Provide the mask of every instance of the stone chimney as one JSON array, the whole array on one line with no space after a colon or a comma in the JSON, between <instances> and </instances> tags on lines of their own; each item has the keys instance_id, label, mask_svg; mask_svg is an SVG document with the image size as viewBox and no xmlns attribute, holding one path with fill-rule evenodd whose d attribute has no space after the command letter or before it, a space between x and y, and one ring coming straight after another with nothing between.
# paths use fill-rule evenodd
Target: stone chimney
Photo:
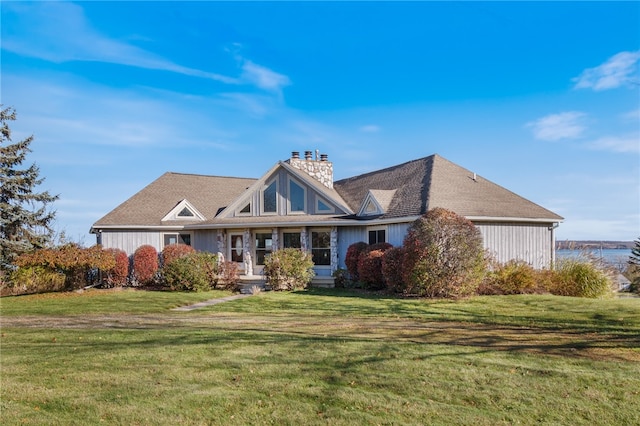
<instances>
[{"instance_id":1,"label":"stone chimney","mask_svg":"<svg viewBox=\"0 0 640 426\"><path fill-rule=\"evenodd\" d=\"M316 157L314 161L312 151L305 151L304 155L304 159L301 159L298 151L293 151L291 157L287 162L293 167L303 171L327 187L331 189L333 188L333 167L332 163L328 161L328 154L321 154L319 159L316 151Z\"/></svg>"}]
</instances>

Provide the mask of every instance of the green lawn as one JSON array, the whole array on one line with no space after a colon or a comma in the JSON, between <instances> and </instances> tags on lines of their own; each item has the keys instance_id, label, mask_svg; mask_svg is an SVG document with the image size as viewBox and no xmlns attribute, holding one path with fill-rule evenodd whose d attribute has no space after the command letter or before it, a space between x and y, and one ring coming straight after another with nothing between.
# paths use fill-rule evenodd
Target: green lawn
<instances>
[{"instance_id":1,"label":"green lawn","mask_svg":"<svg viewBox=\"0 0 640 426\"><path fill-rule=\"evenodd\" d=\"M596 300L543 296L478 297L459 301L399 299L335 290L318 290L288 293L266 293L189 312L171 312L170 308L222 296L229 293L177 293L124 290L0 298L1 321L0 356L0 424L128 424L223 424L332 425L373 424L442 424L487 425L506 424L627 425L640 423L640 298Z\"/></svg>"}]
</instances>

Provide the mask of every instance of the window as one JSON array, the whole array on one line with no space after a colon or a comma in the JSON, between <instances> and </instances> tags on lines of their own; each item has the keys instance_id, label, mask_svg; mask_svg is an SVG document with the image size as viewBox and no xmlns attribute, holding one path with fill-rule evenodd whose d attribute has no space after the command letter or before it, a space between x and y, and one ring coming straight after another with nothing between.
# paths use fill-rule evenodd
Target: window
<instances>
[{"instance_id":1,"label":"window","mask_svg":"<svg viewBox=\"0 0 640 426\"><path fill-rule=\"evenodd\" d=\"M316 212L321 213L332 213L334 212L334 208L329 205L329 203L328 203L323 200L319 198L317 198L316 207Z\"/></svg>"},{"instance_id":2,"label":"window","mask_svg":"<svg viewBox=\"0 0 640 426\"><path fill-rule=\"evenodd\" d=\"M272 252L272 233L256 233L256 265L264 265L265 257Z\"/></svg>"},{"instance_id":3,"label":"window","mask_svg":"<svg viewBox=\"0 0 640 426\"><path fill-rule=\"evenodd\" d=\"M191 235L189 234L165 234L164 237L164 246L166 246L174 244L180 244L191 245Z\"/></svg>"},{"instance_id":4,"label":"window","mask_svg":"<svg viewBox=\"0 0 640 426\"><path fill-rule=\"evenodd\" d=\"M300 185L296 182L290 178L289 183L289 198L290 212L304 212L305 210L306 192L304 187Z\"/></svg>"},{"instance_id":5,"label":"window","mask_svg":"<svg viewBox=\"0 0 640 426\"><path fill-rule=\"evenodd\" d=\"M315 265L330 265L331 260L330 237L330 231L313 231L311 236L312 254L312 259Z\"/></svg>"},{"instance_id":6,"label":"window","mask_svg":"<svg viewBox=\"0 0 640 426\"><path fill-rule=\"evenodd\" d=\"M244 247L243 242L243 235L239 234L232 234L230 237L231 261L236 262L243 262L244 260L243 251Z\"/></svg>"},{"instance_id":7,"label":"window","mask_svg":"<svg viewBox=\"0 0 640 426\"><path fill-rule=\"evenodd\" d=\"M386 242L386 230L384 229L379 229L377 230L369 230L368 235L369 243L370 245L383 242Z\"/></svg>"},{"instance_id":8,"label":"window","mask_svg":"<svg viewBox=\"0 0 640 426\"><path fill-rule=\"evenodd\" d=\"M250 214L251 212L251 203L247 203L243 208L239 210L239 214L245 215L246 214Z\"/></svg>"},{"instance_id":9,"label":"window","mask_svg":"<svg viewBox=\"0 0 640 426\"><path fill-rule=\"evenodd\" d=\"M184 207L178 214L177 216L180 217L192 217L195 215L186 207Z\"/></svg>"},{"instance_id":10,"label":"window","mask_svg":"<svg viewBox=\"0 0 640 426\"><path fill-rule=\"evenodd\" d=\"M374 214L378 213L378 209L376 205L372 202L370 201L367 205L365 209L365 214Z\"/></svg>"},{"instance_id":11,"label":"window","mask_svg":"<svg viewBox=\"0 0 640 426\"><path fill-rule=\"evenodd\" d=\"M263 191L263 213L277 213L277 183L274 179Z\"/></svg>"},{"instance_id":12,"label":"window","mask_svg":"<svg viewBox=\"0 0 640 426\"><path fill-rule=\"evenodd\" d=\"M299 232L284 232L283 235L283 247L286 248L296 248L300 249L302 247L301 244L301 233Z\"/></svg>"}]
</instances>

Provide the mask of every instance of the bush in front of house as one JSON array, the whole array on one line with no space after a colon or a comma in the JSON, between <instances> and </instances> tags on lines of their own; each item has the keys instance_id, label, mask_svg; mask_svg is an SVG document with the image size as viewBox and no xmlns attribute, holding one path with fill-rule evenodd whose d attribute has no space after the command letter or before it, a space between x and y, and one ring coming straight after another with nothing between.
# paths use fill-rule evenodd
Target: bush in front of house
<instances>
[{"instance_id":1,"label":"bush in front of house","mask_svg":"<svg viewBox=\"0 0 640 426\"><path fill-rule=\"evenodd\" d=\"M403 260L403 282L406 283L408 292L427 297L460 297L474 294L485 272L484 251L480 232L471 221L451 211L441 208L434 208L412 223L404 240L405 254Z\"/></svg>"},{"instance_id":2,"label":"bush in front of house","mask_svg":"<svg viewBox=\"0 0 640 426\"><path fill-rule=\"evenodd\" d=\"M172 262L176 259L195 252L195 249L191 246L184 244L178 243L180 244L171 244L164 247L161 253L162 261L163 265L166 265Z\"/></svg>"},{"instance_id":3,"label":"bush in front of house","mask_svg":"<svg viewBox=\"0 0 640 426\"><path fill-rule=\"evenodd\" d=\"M162 269L162 275L166 286L175 291L207 291L215 287L216 282L218 278L218 260L215 254L203 252L193 252L174 259L169 263L164 265Z\"/></svg>"},{"instance_id":4,"label":"bush in front of house","mask_svg":"<svg viewBox=\"0 0 640 426\"><path fill-rule=\"evenodd\" d=\"M94 284L100 270L104 271L115 267L116 261L113 253L105 250L100 246L96 245L88 248L84 248L75 243L71 243L55 248L39 249L32 252L22 254L16 259L15 264L18 268L26 268L40 266L52 272L61 273L65 276L64 290L73 290Z\"/></svg>"},{"instance_id":5,"label":"bush in front of house","mask_svg":"<svg viewBox=\"0 0 640 426\"><path fill-rule=\"evenodd\" d=\"M64 274L42 265L30 266L21 267L9 273L7 280L2 283L1 296L16 295L63 291L65 288L65 283L66 279Z\"/></svg>"},{"instance_id":6,"label":"bush in front of house","mask_svg":"<svg viewBox=\"0 0 640 426\"><path fill-rule=\"evenodd\" d=\"M367 246L365 250L360 253L358 263L358 276L360 281L365 289L378 290L385 288L385 280L382 271L382 260L385 252L394 247L390 244L385 242Z\"/></svg>"},{"instance_id":7,"label":"bush in front of house","mask_svg":"<svg viewBox=\"0 0 640 426\"><path fill-rule=\"evenodd\" d=\"M157 251L152 245L144 245L135 250L133 257L133 276L137 285L149 285L153 283L159 268L158 255Z\"/></svg>"},{"instance_id":8,"label":"bush in front of house","mask_svg":"<svg viewBox=\"0 0 640 426\"><path fill-rule=\"evenodd\" d=\"M315 275L313 268L314 264L310 253L294 248L285 248L273 252L266 257L263 272L267 281L271 286L273 290L293 290L305 288L307 287Z\"/></svg>"},{"instance_id":9,"label":"bush in front of house","mask_svg":"<svg viewBox=\"0 0 640 426\"><path fill-rule=\"evenodd\" d=\"M126 253L122 250L114 248L104 250L113 255L115 262L114 267L104 271L104 285L108 287L121 287L126 285L129 274L129 258Z\"/></svg>"},{"instance_id":10,"label":"bush in front of house","mask_svg":"<svg viewBox=\"0 0 640 426\"><path fill-rule=\"evenodd\" d=\"M382 260L381 271L387 288L391 291L397 293L402 293L406 291L406 286L403 281L402 266L404 254L404 247L394 247L385 251Z\"/></svg>"},{"instance_id":11,"label":"bush in front of house","mask_svg":"<svg viewBox=\"0 0 640 426\"><path fill-rule=\"evenodd\" d=\"M385 253L381 250L373 250L371 251L366 251L361 253L359 257L358 268L358 276L365 289L378 290L385 288L385 282L382 273L382 260Z\"/></svg>"},{"instance_id":12,"label":"bush in front of house","mask_svg":"<svg viewBox=\"0 0 640 426\"><path fill-rule=\"evenodd\" d=\"M236 290L237 286L239 282L239 268L237 263L232 261L225 261L219 264L218 278L216 284L217 287L228 290Z\"/></svg>"},{"instance_id":13,"label":"bush in front of house","mask_svg":"<svg viewBox=\"0 0 640 426\"><path fill-rule=\"evenodd\" d=\"M523 294L539 294L546 293L550 285L552 273L547 270L536 270L529 264L523 261L516 260L512 260L501 264L496 262L489 270L478 288L477 293L483 295L500 295Z\"/></svg>"},{"instance_id":14,"label":"bush in front of house","mask_svg":"<svg viewBox=\"0 0 640 426\"><path fill-rule=\"evenodd\" d=\"M348 271L353 282L357 282L359 280L358 271L358 266L359 258L361 253L368 249L369 245L364 242L357 242L350 245L347 250L345 257L345 264Z\"/></svg>"},{"instance_id":15,"label":"bush in front of house","mask_svg":"<svg viewBox=\"0 0 640 426\"><path fill-rule=\"evenodd\" d=\"M552 281L549 290L552 294L566 296L593 298L603 297L612 295L612 280L608 273L593 262L583 259L565 259L557 264L554 272Z\"/></svg>"}]
</instances>

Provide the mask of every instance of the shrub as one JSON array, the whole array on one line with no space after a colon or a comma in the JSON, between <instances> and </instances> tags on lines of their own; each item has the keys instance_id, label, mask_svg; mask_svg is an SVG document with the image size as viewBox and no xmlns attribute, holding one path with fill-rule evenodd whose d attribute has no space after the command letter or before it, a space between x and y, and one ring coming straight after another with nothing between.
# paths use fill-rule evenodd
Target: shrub
<instances>
[{"instance_id":1,"label":"shrub","mask_svg":"<svg viewBox=\"0 0 640 426\"><path fill-rule=\"evenodd\" d=\"M274 290L293 290L307 287L313 278L315 274L313 270L314 265L310 253L294 248L286 248L273 252L265 258L265 263L263 272L268 282Z\"/></svg>"},{"instance_id":2,"label":"shrub","mask_svg":"<svg viewBox=\"0 0 640 426\"><path fill-rule=\"evenodd\" d=\"M126 285L129 272L129 258L123 250L112 248L105 250L114 256L115 262L114 267L106 270L104 281L107 286L112 287L120 287Z\"/></svg>"},{"instance_id":3,"label":"shrub","mask_svg":"<svg viewBox=\"0 0 640 426\"><path fill-rule=\"evenodd\" d=\"M195 252L195 249L191 246L184 244L172 244L165 246L161 253L162 255L162 261L163 265L166 265L178 258Z\"/></svg>"},{"instance_id":4,"label":"shrub","mask_svg":"<svg viewBox=\"0 0 640 426\"><path fill-rule=\"evenodd\" d=\"M434 208L410 225L404 241L405 253L403 260L403 282L407 284L408 290L421 296L434 297L457 297L469 295L475 292L485 270L484 254L481 233L470 221L446 209Z\"/></svg>"},{"instance_id":5,"label":"shrub","mask_svg":"<svg viewBox=\"0 0 640 426\"><path fill-rule=\"evenodd\" d=\"M550 292L556 295L592 298L607 296L612 294L612 280L605 270L602 269L592 262L582 259L567 259L560 262L556 267Z\"/></svg>"},{"instance_id":6,"label":"shrub","mask_svg":"<svg viewBox=\"0 0 640 426\"><path fill-rule=\"evenodd\" d=\"M108 270L114 267L116 263L114 255L97 245L89 248L83 248L76 244L71 243L57 248L45 249L40 249L33 252L20 255L16 260L16 265L22 267L43 266L53 271L63 273L65 277L65 289L70 290L77 289L91 283L90 278L97 277L96 270Z\"/></svg>"},{"instance_id":7,"label":"shrub","mask_svg":"<svg viewBox=\"0 0 640 426\"><path fill-rule=\"evenodd\" d=\"M358 281L358 267L359 257L362 252L366 250L370 246L364 242L358 242L350 245L347 250L345 258L345 264L350 275L353 281Z\"/></svg>"},{"instance_id":8,"label":"shrub","mask_svg":"<svg viewBox=\"0 0 640 426\"><path fill-rule=\"evenodd\" d=\"M149 245L143 245L134 252L133 259L133 276L138 285L146 285L151 284L154 280L159 267L158 262L158 254L155 248Z\"/></svg>"},{"instance_id":9,"label":"shrub","mask_svg":"<svg viewBox=\"0 0 640 426\"><path fill-rule=\"evenodd\" d=\"M502 264L495 264L487 274L477 290L478 294L491 295L528 294L542 293L546 292L548 287L546 283L548 279L546 272L537 270L524 261L512 260Z\"/></svg>"},{"instance_id":10,"label":"shrub","mask_svg":"<svg viewBox=\"0 0 640 426\"><path fill-rule=\"evenodd\" d=\"M394 292L401 293L405 291L406 287L403 282L402 273L402 264L404 253L404 247L394 247L384 252L382 262L381 271L388 289Z\"/></svg>"},{"instance_id":11,"label":"shrub","mask_svg":"<svg viewBox=\"0 0 640 426\"><path fill-rule=\"evenodd\" d=\"M349 278L349 274L347 270L342 268L339 268L334 271L332 275L334 279L334 284L335 288L344 288L348 287L350 281Z\"/></svg>"},{"instance_id":12,"label":"shrub","mask_svg":"<svg viewBox=\"0 0 640 426\"><path fill-rule=\"evenodd\" d=\"M382 272L382 257L384 252L394 247L390 243L384 242L369 245L360 253L358 261L358 274L359 280L363 283L365 288L370 289L379 290L385 288L385 281Z\"/></svg>"},{"instance_id":13,"label":"shrub","mask_svg":"<svg viewBox=\"0 0 640 426\"><path fill-rule=\"evenodd\" d=\"M382 273L382 260L385 253L381 250L374 250L370 251L368 250L361 253L359 257L358 268L358 275L365 288L373 290L379 290L385 288L385 282Z\"/></svg>"},{"instance_id":14,"label":"shrub","mask_svg":"<svg viewBox=\"0 0 640 426\"><path fill-rule=\"evenodd\" d=\"M238 264L232 261L225 261L220 264L219 271L219 275L216 284L220 285L222 288L230 290L235 290L238 284L239 280L239 269Z\"/></svg>"},{"instance_id":15,"label":"shrub","mask_svg":"<svg viewBox=\"0 0 640 426\"><path fill-rule=\"evenodd\" d=\"M215 284L217 277L218 262L216 255L209 253L202 252L198 253L194 252L189 254L176 258L169 263L164 265L162 270L165 283L170 289L180 291L206 291L211 289Z\"/></svg>"},{"instance_id":16,"label":"shrub","mask_svg":"<svg viewBox=\"0 0 640 426\"><path fill-rule=\"evenodd\" d=\"M50 268L38 265L34 266L21 267L10 273L7 281L3 283L2 295L18 295L60 291L65 288L65 275Z\"/></svg>"}]
</instances>

